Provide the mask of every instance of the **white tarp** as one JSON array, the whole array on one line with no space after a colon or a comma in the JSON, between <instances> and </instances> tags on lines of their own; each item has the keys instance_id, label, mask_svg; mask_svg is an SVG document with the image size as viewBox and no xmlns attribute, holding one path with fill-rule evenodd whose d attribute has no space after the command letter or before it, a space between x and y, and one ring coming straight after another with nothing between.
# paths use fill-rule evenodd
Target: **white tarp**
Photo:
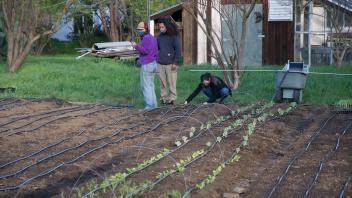
<instances>
[{"instance_id":1,"label":"white tarp","mask_svg":"<svg viewBox=\"0 0 352 198\"><path fill-rule=\"evenodd\" d=\"M114 49L126 49L133 50L132 43L133 42L125 41L122 41L118 42L111 42L99 43L95 43L93 46L94 49L97 50L109 48Z\"/></svg>"}]
</instances>

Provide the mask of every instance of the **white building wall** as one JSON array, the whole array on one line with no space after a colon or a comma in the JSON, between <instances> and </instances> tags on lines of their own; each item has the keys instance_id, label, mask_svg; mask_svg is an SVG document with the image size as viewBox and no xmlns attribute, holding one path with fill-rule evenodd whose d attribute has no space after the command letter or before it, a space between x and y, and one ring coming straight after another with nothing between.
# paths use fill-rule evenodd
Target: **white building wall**
<instances>
[{"instance_id":1,"label":"white building wall","mask_svg":"<svg viewBox=\"0 0 352 198\"><path fill-rule=\"evenodd\" d=\"M221 49L221 41L216 38L222 38L222 32L221 21L221 17L217 9L213 8L212 11L212 25L214 32L217 36L213 37L217 39L215 41L216 43L217 49ZM212 58L212 64L217 64L217 62L215 58ZM215 53L214 46L212 46L212 49L214 55Z\"/></svg>"},{"instance_id":2,"label":"white building wall","mask_svg":"<svg viewBox=\"0 0 352 198\"><path fill-rule=\"evenodd\" d=\"M323 7L313 7L313 14L311 15L312 19L312 31L313 33L312 38L311 45L322 45L325 41L325 33L323 33L325 30L325 12Z\"/></svg>"},{"instance_id":3,"label":"white building wall","mask_svg":"<svg viewBox=\"0 0 352 198\"><path fill-rule=\"evenodd\" d=\"M200 16L197 17L200 19L198 19L201 25L198 25L197 32L197 39L198 37L197 44L198 53L197 56L197 64L202 64L207 63L207 37L202 28L202 27L205 28L205 25L202 20Z\"/></svg>"},{"instance_id":4,"label":"white building wall","mask_svg":"<svg viewBox=\"0 0 352 198\"><path fill-rule=\"evenodd\" d=\"M71 41L70 35L73 33L74 29L74 23L73 19L68 20L67 14L62 20L58 31L57 32L53 34L51 38L56 39L60 41Z\"/></svg>"},{"instance_id":5,"label":"white building wall","mask_svg":"<svg viewBox=\"0 0 352 198\"><path fill-rule=\"evenodd\" d=\"M150 20L149 22L149 26L150 34L154 36L155 36L155 31L154 27L155 29L155 24L154 20Z\"/></svg>"},{"instance_id":6,"label":"white building wall","mask_svg":"<svg viewBox=\"0 0 352 198\"><path fill-rule=\"evenodd\" d=\"M205 30L205 25L202 20L200 16L198 16L199 20L199 22L203 25L198 25L198 38L197 43L198 47L197 64L202 64L207 63L207 56L208 58L207 51L207 37L202 27L203 26ZM215 0L213 1L212 2L212 17L211 15L212 20L212 24L213 34L217 34L217 38L221 38L221 18L219 12L217 11L218 7L222 5L221 4L219 0ZM216 42L218 47L220 47L221 43L221 41L215 38L215 42ZM213 57L211 61L212 65L217 63L215 59ZM212 46L213 55L215 53L214 50L214 46Z\"/></svg>"}]
</instances>

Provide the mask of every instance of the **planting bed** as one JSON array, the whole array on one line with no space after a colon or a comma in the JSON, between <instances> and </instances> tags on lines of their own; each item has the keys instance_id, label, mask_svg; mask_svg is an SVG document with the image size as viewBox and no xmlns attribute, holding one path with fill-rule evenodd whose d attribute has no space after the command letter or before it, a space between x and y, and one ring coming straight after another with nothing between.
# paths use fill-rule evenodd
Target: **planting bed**
<instances>
[{"instance_id":1,"label":"planting bed","mask_svg":"<svg viewBox=\"0 0 352 198\"><path fill-rule=\"evenodd\" d=\"M0 197L168 197L352 197L352 114L341 114L326 106L315 106L288 104L276 104L261 102L247 106L235 104L223 105L216 104L208 105L169 106L143 112L132 108L85 104L72 104L57 100L23 100L11 99L0 99Z\"/></svg>"}]
</instances>

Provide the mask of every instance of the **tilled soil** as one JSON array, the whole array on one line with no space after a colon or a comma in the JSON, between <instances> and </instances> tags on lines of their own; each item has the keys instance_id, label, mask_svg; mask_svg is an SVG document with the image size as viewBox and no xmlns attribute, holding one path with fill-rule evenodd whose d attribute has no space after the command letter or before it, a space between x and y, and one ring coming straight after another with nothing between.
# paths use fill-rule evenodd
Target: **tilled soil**
<instances>
[{"instance_id":1,"label":"tilled soil","mask_svg":"<svg viewBox=\"0 0 352 198\"><path fill-rule=\"evenodd\" d=\"M78 197L92 189L106 177L126 170L161 152L165 148L172 150L176 148L175 141L182 140L182 136L188 136L191 127L199 128L201 124L211 120L215 120L222 116L231 116L231 110L239 109L240 105L209 105L169 106L142 112L138 109L113 107L101 105L78 105L56 100L36 100L0 99L0 197ZM250 138L248 146L240 152L240 160L225 167L212 183L203 188L192 191L191 197L335 197L342 195L347 198L352 196L352 181L348 182L352 174L352 114L338 114L326 106L316 106L300 105L287 115L271 117L264 124L259 124ZM221 136L225 128L242 116L252 112L250 110L235 115L229 119L197 134L196 138L158 162L128 177L125 186L137 185L144 181L154 181L158 173L174 168L175 163L190 156L194 152L200 150L210 150L204 156L191 163L181 172L177 172L159 182L152 188L134 196L141 197L156 197L179 196L194 186L233 154L235 147L241 143L246 131L246 125L235 130L220 143L216 143L217 137ZM95 197L119 197L123 187L96 192ZM278 104L267 111L276 111L280 108L287 108L289 104ZM211 149L206 145L215 142L215 146ZM258 103L252 109L261 107L263 103Z\"/></svg>"}]
</instances>

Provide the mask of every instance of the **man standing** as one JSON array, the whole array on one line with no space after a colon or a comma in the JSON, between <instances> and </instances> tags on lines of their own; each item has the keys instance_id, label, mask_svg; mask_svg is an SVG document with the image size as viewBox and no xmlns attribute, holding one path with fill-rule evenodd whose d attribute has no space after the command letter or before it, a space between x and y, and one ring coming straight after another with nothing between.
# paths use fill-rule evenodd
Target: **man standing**
<instances>
[{"instance_id":1,"label":"man standing","mask_svg":"<svg viewBox=\"0 0 352 198\"><path fill-rule=\"evenodd\" d=\"M160 80L160 93L161 97L160 99L162 104L166 104L173 105L177 97L176 87L177 75L177 65L179 62L181 57L181 53L180 44L177 27L175 23L171 21L171 17L166 18L159 19L160 34L157 39L158 45L158 73ZM167 88L167 82L169 85L169 94Z\"/></svg>"}]
</instances>

